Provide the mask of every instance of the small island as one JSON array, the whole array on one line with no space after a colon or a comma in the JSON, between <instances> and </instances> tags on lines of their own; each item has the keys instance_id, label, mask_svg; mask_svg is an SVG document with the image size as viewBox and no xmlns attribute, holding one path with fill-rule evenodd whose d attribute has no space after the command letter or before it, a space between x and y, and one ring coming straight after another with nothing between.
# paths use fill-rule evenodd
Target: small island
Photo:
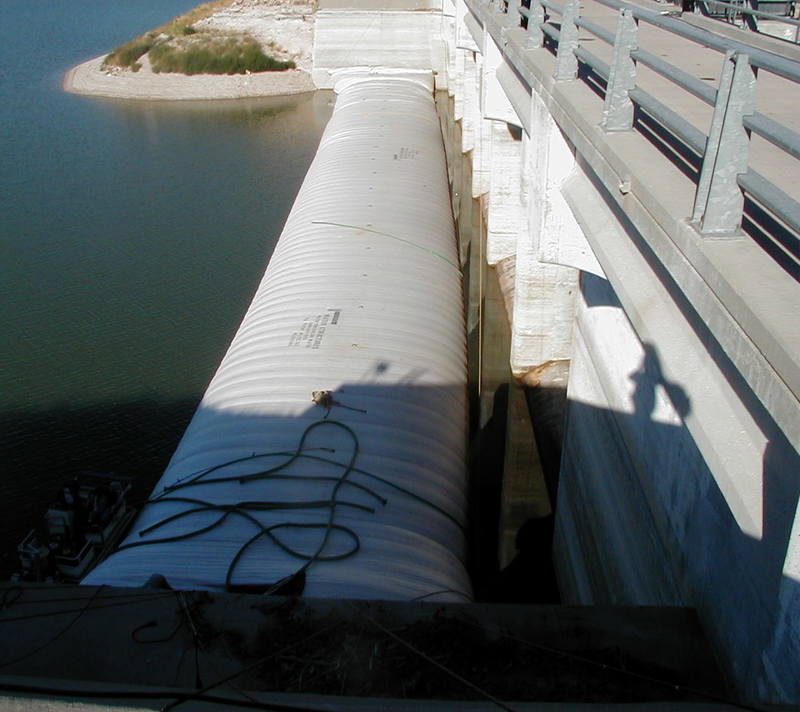
<instances>
[{"instance_id":1,"label":"small island","mask_svg":"<svg viewBox=\"0 0 800 712\"><path fill-rule=\"evenodd\" d=\"M68 71L64 79L64 90L78 94L131 99L219 99L296 94L316 89L310 75L313 42L314 6L304 0L216 0L204 4L124 44L105 55L89 60Z\"/></svg>"}]
</instances>

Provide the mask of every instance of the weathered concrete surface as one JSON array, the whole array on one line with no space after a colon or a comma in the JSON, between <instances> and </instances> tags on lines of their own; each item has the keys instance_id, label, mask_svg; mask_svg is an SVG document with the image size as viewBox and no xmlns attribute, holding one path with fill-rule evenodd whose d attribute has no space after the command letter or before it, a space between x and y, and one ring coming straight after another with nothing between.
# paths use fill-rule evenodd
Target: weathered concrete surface
<instances>
[{"instance_id":1,"label":"weathered concrete surface","mask_svg":"<svg viewBox=\"0 0 800 712\"><path fill-rule=\"evenodd\" d=\"M453 708L453 701L413 700L398 700L336 696L248 693L254 708L273 709L308 709L323 712L349 712L353 710L381 710L385 712L450 712ZM168 693L190 695L191 689L163 691L164 697L130 704L125 701L107 697L99 703L86 699L87 695L71 697L50 697L19 695L9 698L0 696L0 711L5 712L95 712L111 709L121 712L137 712L143 709L161 710L171 699ZM522 712L623 712L628 708L614 704L547 703L514 702L513 709ZM242 703L241 695L230 694L217 696L226 702L189 701L181 703L181 712L214 712L235 709ZM681 703L680 709L686 712L720 712L736 709L728 705L711 703L689 703ZM458 709L467 712L496 712L497 704L490 701L463 701L458 701ZM635 708L649 712L669 712L677 707L673 702L638 703Z\"/></svg>"},{"instance_id":2,"label":"weathered concrete surface","mask_svg":"<svg viewBox=\"0 0 800 712\"><path fill-rule=\"evenodd\" d=\"M376 12L370 2L354 2L324 4L315 14L315 27L312 77L318 88L332 88L334 83L333 74L338 70L360 67L442 71L442 53L437 42L432 40L440 26L441 14L423 7L409 7L409 3L397 3L398 9L383 8Z\"/></svg>"},{"instance_id":3,"label":"weathered concrete surface","mask_svg":"<svg viewBox=\"0 0 800 712\"><path fill-rule=\"evenodd\" d=\"M490 176L486 204L508 214L510 181L480 140L480 126L488 120L486 92L472 95L473 76L500 84L524 129L520 200L528 202L527 225L520 230L515 254L511 360L529 355L535 373L550 349L570 360L569 403L558 504L557 549L564 597L582 603L680 603L698 608L741 696L776 702L800 702L800 619L800 521L798 517L800 421L800 325L789 306L800 302L799 284L752 239L704 240L689 222L696 188L691 172L666 158L662 150L640 131L605 133L601 127L603 96L580 80L555 81L554 56L546 49L531 49L516 22L485 2L454 0L455 26L446 64L455 74L447 79L456 106L462 106L465 137L474 136L472 159ZM639 45L713 85L718 81L723 58L717 53L640 22ZM636 83L706 133L712 109L656 73L639 66ZM797 85L760 71L758 110L797 130ZM800 197L796 160L753 139L750 165L795 197ZM570 308L563 288L543 271L554 262L582 270L577 313ZM580 13L613 33L617 12L592 1L582 3ZM586 49L610 62L610 48L595 40ZM540 345L525 349L523 336L542 333ZM515 167L503 146L496 155L505 167ZM535 313L536 296L550 289L541 313ZM499 254L511 253L507 230ZM488 111L508 120L497 103ZM639 4L658 11L664 7L642 0ZM491 198L494 186L504 193L499 200Z\"/></svg>"},{"instance_id":4,"label":"weathered concrete surface","mask_svg":"<svg viewBox=\"0 0 800 712\"><path fill-rule=\"evenodd\" d=\"M0 614L5 641L15 641L0 652L0 691L11 685L92 691L109 690L117 702L139 693L154 695L161 703L200 691L219 700L246 701L252 693L287 704L320 703L320 709L348 709L372 703L372 709L403 709L423 698L436 710L436 699L469 710L461 701L486 699L454 676L462 676L496 699L607 702L702 701L706 695L725 694L695 615L686 609L616 609L338 601L134 589L52 586L0 588L7 605ZM340 707L333 695L353 696L352 707Z\"/></svg>"}]
</instances>

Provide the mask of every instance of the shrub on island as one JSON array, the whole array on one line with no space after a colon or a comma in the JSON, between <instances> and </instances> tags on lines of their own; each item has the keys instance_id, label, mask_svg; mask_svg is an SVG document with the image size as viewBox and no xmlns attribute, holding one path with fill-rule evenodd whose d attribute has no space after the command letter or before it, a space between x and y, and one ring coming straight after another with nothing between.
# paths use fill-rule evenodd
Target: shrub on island
<instances>
[{"instance_id":1,"label":"shrub on island","mask_svg":"<svg viewBox=\"0 0 800 712\"><path fill-rule=\"evenodd\" d=\"M150 49L149 58L153 71L159 73L163 72L182 73L187 75L202 74L242 74L248 72L281 71L296 67L292 60L282 61L266 55L256 41L250 37L222 36L209 36L196 40L187 41L174 38L169 41L159 42Z\"/></svg>"},{"instance_id":2,"label":"shrub on island","mask_svg":"<svg viewBox=\"0 0 800 712\"><path fill-rule=\"evenodd\" d=\"M158 36L157 32L150 32L120 46L110 53L105 59L103 63L104 67L112 66L128 68L137 71L142 67L138 60L152 48Z\"/></svg>"},{"instance_id":3,"label":"shrub on island","mask_svg":"<svg viewBox=\"0 0 800 712\"><path fill-rule=\"evenodd\" d=\"M113 50L104 60L103 67L120 67L138 71L142 66L139 60L147 53L154 72L171 72L187 74L241 74L249 72L280 71L295 68L295 63L290 60L285 61L266 55L257 41L246 34L230 34L217 32L196 27L196 23L211 16L220 9L230 4L232 0L216 0L204 4L139 37Z\"/></svg>"}]
</instances>

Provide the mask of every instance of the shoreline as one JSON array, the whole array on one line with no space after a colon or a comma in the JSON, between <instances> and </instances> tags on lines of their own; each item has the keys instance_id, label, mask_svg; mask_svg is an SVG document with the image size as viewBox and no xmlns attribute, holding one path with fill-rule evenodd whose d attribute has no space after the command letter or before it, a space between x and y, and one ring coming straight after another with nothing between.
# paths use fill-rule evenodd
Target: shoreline
<instances>
[{"instance_id":1,"label":"shoreline","mask_svg":"<svg viewBox=\"0 0 800 712\"><path fill-rule=\"evenodd\" d=\"M101 55L68 70L64 75L62 86L65 91L79 95L138 100L204 100L250 98L299 94L317 90L308 72L299 69L235 75L209 75L157 74L143 67L139 72L124 70L107 72L100 68L106 55Z\"/></svg>"},{"instance_id":2,"label":"shoreline","mask_svg":"<svg viewBox=\"0 0 800 712\"><path fill-rule=\"evenodd\" d=\"M248 34L257 40L267 52L282 59L293 59L297 69L228 75L204 74L153 73L147 54L143 55L139 71L116 67L103 69L102 64L107 54L95 57L68 70L63 77L62 86L65 91L81 95L134 100L207 100L286 96L315 91L316 87L311 77L314 23L313 7L304 0L235 0L231 4L197 24L213 30Z\"/></svg>"}]
</instances>

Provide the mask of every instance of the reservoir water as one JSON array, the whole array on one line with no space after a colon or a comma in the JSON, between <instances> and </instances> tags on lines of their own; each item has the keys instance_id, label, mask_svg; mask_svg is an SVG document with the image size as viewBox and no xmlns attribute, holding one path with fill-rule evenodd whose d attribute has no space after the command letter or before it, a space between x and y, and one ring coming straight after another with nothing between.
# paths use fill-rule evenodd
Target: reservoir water
<instances>
[{"instance_id":1,"label":"reservoir water","mask_svg":"<svg viewBox=\"0 0 800 712\"><path fill-rule=\"evenodd\" d=\"M72 96L61 91L61 77L70 66L97 55L197 4L192 0L2 0L0 16L0 368L0 577L15 568L15 543L38 518L60 482L83 470L134 475L141 497L160 474L239 323L265 267L330 114L332 97L323 93L292 98L199 103L136 102Z\"/></svg>"}]
</instances>

